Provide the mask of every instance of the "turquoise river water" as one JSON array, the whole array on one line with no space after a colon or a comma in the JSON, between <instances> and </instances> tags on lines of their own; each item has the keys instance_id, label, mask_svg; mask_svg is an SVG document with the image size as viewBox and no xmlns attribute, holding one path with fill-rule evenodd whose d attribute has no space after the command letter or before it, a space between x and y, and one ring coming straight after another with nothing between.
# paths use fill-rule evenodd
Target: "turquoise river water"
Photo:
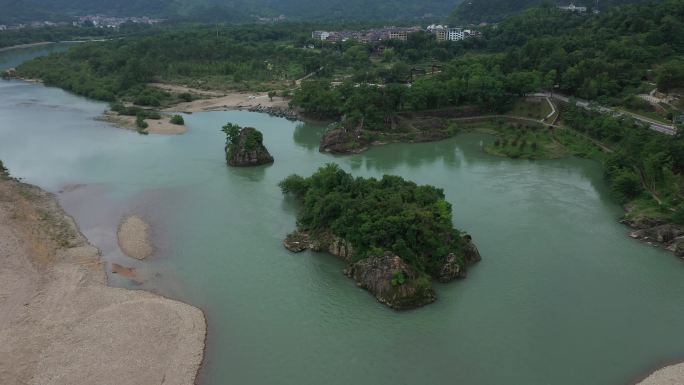
<instances>
[{"instance_id":1,"label":"turquoise river water","mask_svg":"<svg viewBox=\"0 0 684 385\"><path fill-rule=\"evenodd\" d=\"M318 153L317 146L324 127L239 111L198 113L184 116L190 131L182 136L142 136L95 120L107 107L53 88L17 81L4 81L0 83L0 157L15 176L54 192L88 238L102 250L104 260L138 268L138 282L110 274L111 285L151 290L196 305L206 312L209 328L205 361L200 377L200 385L319 384L626 385L664 363L684 358L684 265L674 255L627 238L628 229L616 222L623 211L608 195L599 164L575 158L536 162L495 158L482 152L479 142L493 139L479 135L463 135L436 143L387 145L355 156L337 157ZM343 263L333 257L315 253L291 254L281 246L283 237L295 227L296 205L281 194L276 184L292 172L307 175L330 161L359 176L394 174L442 188L453 207L455 225L471 233L484 258L463 281L436 286L439 298L435 304L413 311L397 313L381 305L342 274ZM221 126L228 121L261 129L276 164L259 168L235 169L225 166ZM120 218L135 211L150 220L158 253L148 261L135 261L120 254L114 234ZM0 68L59 47L0 52Z\"/></svg>"}]
</instances>

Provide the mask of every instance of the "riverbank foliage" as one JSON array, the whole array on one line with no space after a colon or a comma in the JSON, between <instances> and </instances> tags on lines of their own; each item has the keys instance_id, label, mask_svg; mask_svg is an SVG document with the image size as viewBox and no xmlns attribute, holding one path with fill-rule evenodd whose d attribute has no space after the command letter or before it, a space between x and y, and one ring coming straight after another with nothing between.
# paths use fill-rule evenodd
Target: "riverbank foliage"
<instances>
[{"instance_id":1,"label":"riverbank foliage","mask_svg":"<svg viewBox=\"0 0 684 385\"><path fill-rule=\"evenodd\" d=\"M334 164L328 164L307 178L292 174L279 184L283 192L293 194L303 202L297 224L301 229L312 232L331 232L351 243L355 251L355 258L359 260L372 255L381 255L385 251L391 251L422 272L433 272L450 252L461 256L463 241L460 232L453 227L451 205L446 201L442 190L429 185L419 186L400 177L386 175L379 179L354 177Z\"/></svg>"},{"instance_id":2,"label":"riverbank foliage","mask_svg":"<svg viewBox=\"0 0 684 385\"><path fill-rule=\"evenodd\" d=\"M628 117L616 117L588 110L571 104L564 108L562 116L563 122L572 128L614 149L605 159L605 173L614 194L623 203L638 201L642 202L639 206L647 210L643 202L650 202L649 206L657 211L659 216L672 220L674 215L684 209L684 137L680 134L674 137L657 133ZM633 215L639 215L639 212L634 212Z\"/></svg>"},{"instance_id":3,"label":"riverbank foliage","mask_svg":"<svg viewBox=\"0 0 684 385\"><path fill-rule=\"evenodd\" d=\"M36 59L23 64L18 69L20 76L43 79L45 82L94 99L112 101L123 98L141 105L158 106L169 100L169 94L146 85L153 81L176 82L188 82L194 85L207 84L221 84L225 87L249 88L259 84L274 82L284 85L320 67L322 56L314 50L308 50L293 46L293 36L302 36L309 31L300 26L224 26L219 29L212 27L188 27L173 29L165 29L155 33L123 39L79 45L66 52Z\"/></svg>"},{"instance_id":4,"label":"riverbank foliage","mask_svg":"<svg viewBox=\"0 0 684 385\"><path fill-rule=\"evenodd\" d=\"M500 120L493 123L494 128L494 132L497 137L492 143L485 146L485 150L491 154L517 159L551 159L564 157L569 155L568 151L555 138L554 128L539 124L529 123L507 123Z\"/></svg>"}]
</instances>

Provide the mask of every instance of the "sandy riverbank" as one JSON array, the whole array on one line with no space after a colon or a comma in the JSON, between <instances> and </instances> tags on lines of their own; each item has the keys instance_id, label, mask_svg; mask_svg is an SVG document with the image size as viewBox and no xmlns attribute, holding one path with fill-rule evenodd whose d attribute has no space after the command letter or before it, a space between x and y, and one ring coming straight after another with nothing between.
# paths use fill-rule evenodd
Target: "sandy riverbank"
<instances>
[{"instance_id":1,"label":"sandy riverbank","mask_svg":"<svg viewBox=\"0 0 684 385\"><path fill-rule=\"evenodd\" d=\"M267 108L277 108L288 109L288 100L279 96L276 96L270 99L267 92L242 92L236 91L225 94L200 94L201 98L193 101L180 103L164 109L167 112L191 112L216 111L238 109L250 109L258 107Z\"/></svg>"},{"instance_id":2,"label":"sandy riverbank","mask_svg":"<svg viewBox=\"0 0 684 385\"><path fill-rule=\"evenodd\" d=\"M680 363L678 364L670 365L655 371L636 385L684 385L684 363Z\"/></svg>"},{"instance_id":3,"label":"sandy riverbank","mask_svg":"<svg viewBox=\"0 0 684 385\"><path fill-rule=\"evenodd\" d=\"M238 109L249 109L258 107L267 108L280 108L284 109L288 108L288 99L278 96L269 99L268 92L219 91L215 90L204 90L181 85L160 83L150 83L149 85L174 94L188 93L199 99L188 102L179 103L163 110L169 112L191 112L214 111Z\"/></svg>"},{"instance_id":4,"label":"sandy riverbank","mask_svg":"<svg viewBox=\"0 0 684 385\"><path fill-rule=\"evenodd\" d=\"M52 196L36 187L0 178L0 328L0 381L3 385L44 384L84 385L89 384L143 385L159 383L185 385L193 384L203 356L206 325L203 313L197 308L147 292L108 287L99 252L81 235L72 219L63 212Z\"/></svg>"}]
</instances>

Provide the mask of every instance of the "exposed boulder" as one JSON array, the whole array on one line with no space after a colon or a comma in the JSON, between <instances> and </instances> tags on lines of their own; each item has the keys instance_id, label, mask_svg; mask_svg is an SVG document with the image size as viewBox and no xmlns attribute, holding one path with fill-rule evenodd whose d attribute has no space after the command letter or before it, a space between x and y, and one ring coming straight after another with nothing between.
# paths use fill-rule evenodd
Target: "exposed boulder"
<instances>
[{"instance_id":1,"label":"exposed boulder","mask_svg":"<svg viewBox=\"0 0 684 385\"><path fill-rule=\"evenodd\" d=\"M338 154L344 154L359 153L367 149L369 144L362 134L362 130L350 130L343 128L339 128L327 132L322 139L319 148L319 152L328 152Z\"/></svg>"},{"instance_id":2,"label":"exposed boulder","mask_svg":"<svg viewBox=\"0 0 684 385\"><path fill-rule=\"evenodd\" d=\"M250 127L246 127L239 130L239 134L234 139L227 142L225 149L227 162L230 166L239 167L257 166L272 163L275 161L263 144L263 134L254 128Z\"/></svg>"},{"instance_id":3,"label":"exposed boulder","mask_svg":"<svg viewBox=\"0 0 684 385\"><path fill-rule=\"evenodd\" d=\"M624 218L619 222L638 230L648 229L665 224L667 222L661 219L657 219L640 216L633 218Z\"/></svg>"},{"instance_id":4,"label":"exposed boulder","mask_svg":"<svg viewBox=\"0 0 684 385\"><path fill-rule=\"evenodd\" d=\"M304 231L298 230L288 235L282 244L289 250L298 253L306 250L310 250L318 252L325 251L346 261L350 261L354 254L354 250L351 243L343 239L328 232L314 234Z\"/></svg>"},{"instance_id":5,"label":"exposed boulder","mask_svg":"<svg viewBox=\"0 0 684 385\"><path fill-rule=\"evenodd\" d=\"M630 237L641 240L653 246L661 246L670 251L680 258L684 258L684 227L671 223L667 223L661 219L654 219L643 217L632 219L624 219L619 221L637 230L628 233Z\"/></svg>"},{"instance_id":6,"label":"exposed boulder","mask_svg":"<svg viewBox=\"0 0 684 385\"><path fill-rule=\"evenodd\" d=\"M677 238L672 242L671 249L675 254L677 257L684 258L684 236L682 237Z\"/></svg>"},{"instance_id":7,"label":"exposed boulder","mask_svg":"<svg viewBox=\"0 0 684 385\"><path fill-rule=\"evenodd\" d=\"M449 282L455 279L465 278L467 273L467 267L481 260L480 253L469 235L463 237L465 242L462 255L458 256L453 253L448 254L445 258L444 262L437 273L435 278L440 282L444 283Z\"/></svg>"},{"instance_id":8,"label":"exposed boulder","mask_svg":"<svg viewBox=\"0 0 684 385\"><path fill-rule=\"evenodd\" d=\"M310 238L308 233L304 232L296 231L288 235L283 242L285 248L292 252L299 253L311 248Z\"/></svg>"},{"instance_id":9,"label":"exposed boulder","mask_svg":"<svg viewBox=\"0 0 684 385\"><path fill-rule=\"evenodd\" d=\"M672 224L665 224L653 227L641 229L630 233L630 237L647 241L651 241L664 244L668 244L684 233L680 227Z\"/></svg>"},{"instance_id":10,"label":"exposed boulder","mask_svg":"<svg viewBox=\"0 0 684 385\"><path fill-rule=\"evenodd\" d=\"M465 278L466 274L465 266L459 261L455 254L450 253L445 259L443 264L440 269L437 275L437 279L439 282L446 283L458 278Z\"/></svg>"},{"instance_id":11,"label":"exposed boulder","mask_svg":"<svg viewBox=\"0 0 684 385\"><path fill-rule=\"evenodd\" d=\"M400 257L387 251L384 255L366 258L354 263L344 273L356 281L358 285L372 293L379 302L397 310L404 310L419 307L436 301L436 295L430 284L429 277L420 274Z\"/></svg>"},{"instance_id":12,"label":"exposed boulder","mask_svg":"<svg viewBox=\"0 0 684 385\"><path fill-rule=\"evenodd\" d=\"M344 239L333 235L327 239L327 251L331 254L341 258L346 261L350 261L354 254L354 250L352 244Z\"/></svg>"},{"instance_id":13,"label":"exposed boulder","mask_svg":"<svg viewBox=\"0 0 684 385\"><path fill-rule=\"evenodd\" d=\"M465 235L463 239L467 242L464 247L464 259L466 264L469 265L481 261L481 256L478 249L472 241L472 237L469 235Z\"/></svg>"}]
</instances>

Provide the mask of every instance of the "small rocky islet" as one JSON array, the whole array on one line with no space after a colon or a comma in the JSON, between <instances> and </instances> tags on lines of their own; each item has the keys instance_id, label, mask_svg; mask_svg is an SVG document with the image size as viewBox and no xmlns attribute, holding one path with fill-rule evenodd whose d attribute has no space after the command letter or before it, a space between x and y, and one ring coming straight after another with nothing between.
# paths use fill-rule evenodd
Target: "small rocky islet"
<instances>
[{"instance_id":1,"label":"small rocky islet","mask_svg":"<svg viewBox=\"0 0 684 385\"><path fill-rule=\"evenodd\" d=\"M466 277L468 267L482 259L470 236L453 228L450 204L444 198L442 190L429 186L419 186L395 176L384 176L381 180L354 178L332 163L321 168L308 179L293 174L281 183L282 192L293 194L306 203L300 212L297 230L286 237L283 245L292 252L312 251L327 252L344 260L348 265L344 273L376 297L379 302L395 310L408 310L434 302L437 297L431 281L448 282Z\"/></svg>"},{"instance_id":2,"label":"small rocky islet","mask_svg":"<svg viewBox=\"0 0 684 385\"><path fill-rule=\"evenodd\" d=\"M226 155L226 160L229 166L236 167L244 167L257 166L274 163L274 159L266 148L263 143L263 133L252 127L245 127L243 128L235 124L229 123L224 126L222 130L227 136L225 149Z\"/></svg>"}]
</instances>

